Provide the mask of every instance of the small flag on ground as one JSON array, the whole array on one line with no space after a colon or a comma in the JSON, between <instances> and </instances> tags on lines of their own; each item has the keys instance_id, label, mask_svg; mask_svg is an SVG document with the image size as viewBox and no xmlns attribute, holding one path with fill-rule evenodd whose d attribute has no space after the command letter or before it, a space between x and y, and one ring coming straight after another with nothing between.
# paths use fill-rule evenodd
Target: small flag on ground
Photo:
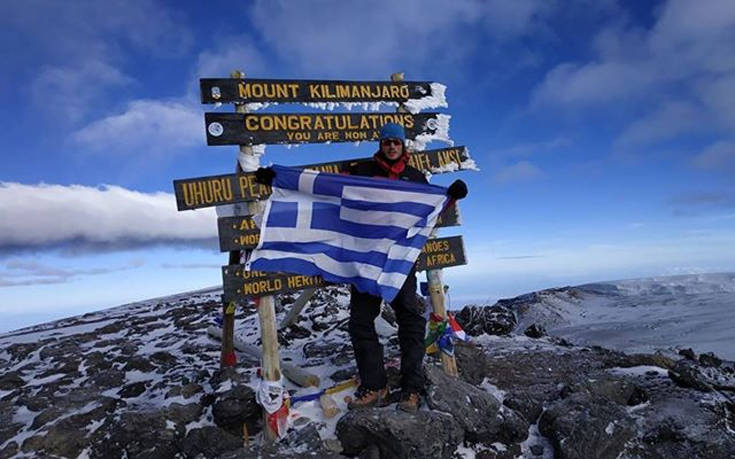
<instances>
[{"instance_id":1,"label":"small flag on ground","mask_svg":"<svg viewBox=\"0 0 735 459\"><path fill-rule=\"evenodd\" d=\"M394 299L407 277L447 201L446 188L427 184L335 174L273 166L275 177L272 185L273 191L262 216L260 240L245 268L250 270L318 275L330 282L353 284L360 291L381 297L388 302Z\"/></svg>"}]
</instances>

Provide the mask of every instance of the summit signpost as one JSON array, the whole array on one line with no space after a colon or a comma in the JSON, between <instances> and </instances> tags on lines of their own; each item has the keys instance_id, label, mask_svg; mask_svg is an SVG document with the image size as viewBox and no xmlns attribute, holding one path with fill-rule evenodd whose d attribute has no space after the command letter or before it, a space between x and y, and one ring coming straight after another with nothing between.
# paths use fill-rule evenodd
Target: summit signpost
<instances>
[{"instance_id":1,"label":"summit signpost","mask_svg":"<svg viewBox=\"0 0 735 459\"><path fill-rule=\"evenodd\" d=\"M261 207L257 201L266 199L271 193L271 188L255 182L253 172L260 162L253 145L377 141L379 128L389 122L403 125L410 146L421 146L433 140L449 142L449 116L441 113L418 113L422 110L446 107L443 84L423 81L403 81L402 76L387 81L292 80L247 79L241 72L233 72L232 78L200 79L201 101L205 104L233 103L237 113L205 113L205 127L208 145L240 145L237 173L175 180L174 186L178 210L230 205L244 212L218 219L221 250L230 252L229 264L222 268L226 327L222 330L223 350L232 346L235 304L245 298L252 298L258 308L262 346L262 379L268 394L263 393L265 439L272 440L282 435L288 412L288 404L277 405L282 399L273 295L287 291L304 290L302 297L295 303L302 307L316 288L327 285L320 277L285 273L263 273L245 270L243 263L259 239L259 230L251 216ZM418 271L425 270L432 286L440 285L440 268L467 264L461 235L447 238L431 238L424 247L416 263ZM462 146L411 152L410 165L431 174L477 169L466 148ZM375 109L386 103L399 107L396 112L342 113L251 113L272 103L292 103L331 109L339 105L350 108L359 103L364 110ZM371 157L298 166L324 172L341 173L355 163L371 160ZM443 215L438 228L459 225L459 210L454 206ZM443 300L431 293L436 309L445 317Z\"/></svg>"}]
</instances>

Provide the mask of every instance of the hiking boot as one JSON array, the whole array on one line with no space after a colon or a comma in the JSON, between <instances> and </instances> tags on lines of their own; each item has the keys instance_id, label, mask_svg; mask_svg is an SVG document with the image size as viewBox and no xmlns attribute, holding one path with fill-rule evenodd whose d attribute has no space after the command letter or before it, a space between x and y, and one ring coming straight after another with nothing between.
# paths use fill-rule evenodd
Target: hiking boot
<instances>
[{"instance_id":1,"label":"hiking boot","mask_svg":"<svg viewBox=\"0 0 735 459\"><path fill-rule=\"evenodd\" d=\"M382 407L388 405L388 390L386 386L384 388L376 390L365 389L361 388L357 390L356 398L348 403L348 409L356 409L376 407Z\"/></svg>"},{"instance_id":2,"label":"hiking boot","mask_svg":"<svg viewBox=\"0 0 735 459\"><path fill-rule=\"evenodd\" d=\"M405 412L412 413L412 414L417 412L420 404L420 397L418 393L414 392L402 392L400 401L397 405L397 409L399 409Z\"/></svg>"}]
</instances>

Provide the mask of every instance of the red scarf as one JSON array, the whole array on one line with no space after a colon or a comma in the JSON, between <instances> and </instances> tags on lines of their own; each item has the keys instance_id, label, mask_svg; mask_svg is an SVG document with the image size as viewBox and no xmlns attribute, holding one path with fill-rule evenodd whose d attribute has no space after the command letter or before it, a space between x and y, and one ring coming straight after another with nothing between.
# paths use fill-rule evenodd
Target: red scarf
<instances>
[{"instance_id":1,"label":"red scarf","mask_svg":"<svg viewBox=\"0 0 735 459\"><path fill-rule=\"evenodd\" d=\"M388 178L393 180L398 179L400 175L404 170L408 162L409 156L408 151L404 149L403 155L391 164L385 158L380 152L375 153L373 158L380 167L388 173Z\"/></svg>"}]
</instances>

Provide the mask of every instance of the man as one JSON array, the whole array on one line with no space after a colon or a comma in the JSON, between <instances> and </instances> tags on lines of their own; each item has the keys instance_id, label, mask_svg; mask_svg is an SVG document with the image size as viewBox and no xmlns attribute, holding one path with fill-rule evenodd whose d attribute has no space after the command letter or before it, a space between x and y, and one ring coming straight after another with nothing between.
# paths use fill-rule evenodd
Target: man
<instances>
[{"instance_id":1,"label":"man","mask_svg":"<svg viewBox=\"0 0 735 459\"><path fill-rule=\"evenodd\" d=\"M383 359L383 349L375 329L374 322L380 311L382 301L380 297L360 292L352 285L351 290L349 332L354 351L361 383L356 399L348 404L350 409L384 406L388 403L387 379ZM391 305L395 311L401 355L401 397L397 408L412 413L417 411L424 386L423 361L425 353L424 342L426 322L417 302L415 268L411 272ZM405 134L403 126L389 122L381 128L379 150L370 161L356 164L348 170L348 174L428 183L423 173L408 164L409 154L405 146ZM467 193L466 185L458 179L447 189L451 199L463 199Z\"/></svg>"},{"instance_id":2,"label":"man","mask_svg":"<svg viewBox=\"0 0 735 459\"><path fill-rule=\"evenodd\" d=\"M351 286L349 332L354 351L361 383L355 399L348 404L350 409L384 406L388 403L387 379L383 359L383 350L373 323L380 312L382 298L362 292ZM424 343L426 321L417 303L415 267L408 275L404 284L391 304L395 311L401 355L401 399L397 408L409 412L417 412L421 393L424 387L423 360L425 352ZM371 161L356 164L344 172L354 175L428 183L422 172L408 165L409 154L405 147L405 133L403 127L394 123L388 123L380 129L380 148ZM447 193L452 200L465 198L468 187L460 180L456 180L448 189ZM275 175L271 168L260 168L256 173L256 181L270 185Z\"/></svg>"}]
</instances>

